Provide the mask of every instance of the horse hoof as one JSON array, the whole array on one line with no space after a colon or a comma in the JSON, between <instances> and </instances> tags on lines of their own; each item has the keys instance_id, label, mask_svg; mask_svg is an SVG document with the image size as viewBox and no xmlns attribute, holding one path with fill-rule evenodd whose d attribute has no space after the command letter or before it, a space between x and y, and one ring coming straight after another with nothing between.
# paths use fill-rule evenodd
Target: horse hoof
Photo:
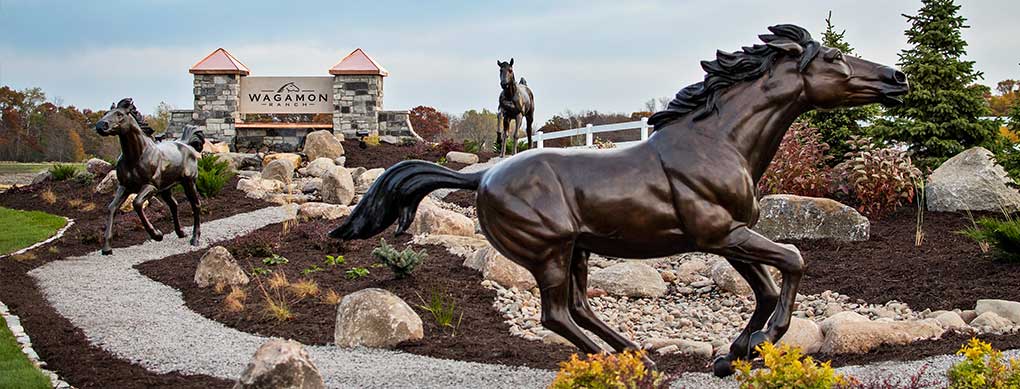
<instances>
[{"instance_id":1,"label":"horse hoof","mask_svg":"<svg viewBox=\"0 0 1020 389\"><path fill-rule=\"evenodd\" d=\"M182 231L176 231L176 234L178 238L182 238L186 237L186 234Z\"/></svg>"},{"instance_id":2,"label":"horse hoof","mask_svg":"<svg viewBox=\"0 0 1020 389\"><path fill-rule=\"evenodd\" d=\"M112 249L105 249L101 250L101 255L112 255L113 252Z\"/></svg>"},{"instance_id":3,"label":"horse hoof","mask_svg":"<svg viewBox=\"0 0 1020 389\"><path fill-rule=\"evenodd\" d=\"M158 242L163 240L163 235L161 234L156 234L151 237L153 240Z\"/></svg>"},{"instance_id":4,"label":"horse hoof","mask_svg":"<svg viewBox=\"0 0 1020 389\"><path fill-rule=\"evenodd\" d=\"M731 361L724 356L720 356L715 359L713 363L713 374L717 377L726 377L732 375L735 371L732 366Z\"/></svg>"},{"instance_id":5,"label":"horse hoof","mask_svg":"<svg viewBox=\"0 0 1020 389\"><path fill-rule=\"evenodd\" d=\"M748 344L748 348L747 355L749 360L758 357L757 347L765 342L769 341L768 335L763 331L757 331L752 333L749 339Z\"/></svg>"},{"instance_id":6,"label":"horse hoof","mask_svg":"<svg viewBox=\"0 0 1020 389\"><path fill-rule=\"evenodd\" d=\"M190 243L193 246L199 246L199 241L197 237L191 240Z\"/></svg>"}]
</instances>

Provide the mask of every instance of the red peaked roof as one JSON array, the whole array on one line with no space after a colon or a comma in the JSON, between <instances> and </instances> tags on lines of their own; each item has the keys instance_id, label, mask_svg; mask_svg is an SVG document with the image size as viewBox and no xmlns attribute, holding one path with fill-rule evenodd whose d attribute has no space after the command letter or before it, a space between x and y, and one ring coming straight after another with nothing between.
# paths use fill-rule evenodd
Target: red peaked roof
<instances>
[{"instance_id":1,"label":"red peaked roof","mask_svg":"<svg viewBox=\"0 0 1020 389\"><path fill-rule=\"evenodd\" d=\"M362 49L358 48L352 52L329 69L329 73L335 75L373 75L388 76L388 71L365 53Z\"/></svg>"},{"instance_id":2,"label":"red peaked roof","mask_svg":"<svg viewBox=\"0 0 1020 389\"><path fill-rule=\"evenodd\" d=\"M229 74L248 75L251 71L237 59L223 48L218 48L207 56L193 65L189 70L189 73L196 74Z\"/></svg>"}]
</instances>

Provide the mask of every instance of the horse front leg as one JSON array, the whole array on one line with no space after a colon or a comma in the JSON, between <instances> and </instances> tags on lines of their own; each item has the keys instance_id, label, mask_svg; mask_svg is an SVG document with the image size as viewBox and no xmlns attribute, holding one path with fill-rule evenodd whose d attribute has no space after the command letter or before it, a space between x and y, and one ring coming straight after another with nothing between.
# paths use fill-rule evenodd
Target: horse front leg
<instances>
[{"instance_id":1,"label":"horse front leg","mask_svg":"<svg viewBox=\"0 0 1020 389\"><path fill-rule=\"evenodd\" d=\"M172 190L168 189L160 193L161 198L167 206L171 214L175 232L179 238L183 238L186 234L182 231L179 220L178 205L177 201L173 197Z\"/></svg>"},{"instance_id":2,"label":"horse front leg","mask_svg":"<svg viewBox=\"0 0 1020 389\"><path fill-rule=\"evenodd\" d=\"M200 225L201 203L197 190L194 179L191 179L182 183L187 198L191 206L193 214L193 222L194 220L192 238L190 242L191 246L198 246L200 237Z\"/></svg>"},{"instance_id":3,"label":"horse front leg","mask_svg":"<svg viewBox=\"0 0 1020 389\"><path fill-rule=\"evenodd\" d=\"M163 234L151 224L144 212L144 205L146 201L156 190L155 186L148 184L141 189L136 196L133 202L133 207L140 219L144 228L153 240L160 241L163 239Z\"/></svg>"},{"instance_id":4,"label":"horse front leg","mask_svg":"<svg viewBox=\"0 0 1020 389\"><path fill-rule=\"evenodd\" d=\"M513 154L517 155L518 151L518 140L520 129L521 128L523 115L518 115L515 119L514 126L514 130L512 138L513 144Z\"/></svg>"},{"instance_id":5,"label":"horse front leg","mask_svg":"<svg viewBox=\"0 0 1020 389\"><path fill-rule=\"evenodd\" d=\"M120 206L124 199L126 192L126 188L123 186L118 186L113 199L108 206L109 216L104 236L104 241L101 250L101 255L112 255L112 250L111 243L113 232L113 225L116 214Z\"/></svg>"},{"instance_id":6,"label":"horse front leg","mask_svg":"<svg viewBox=\"0 0 1020 389\"><path fill-rule=\"evenodd\" d=\"M500 156L505 158L506 146L506 139L509 129L509 118L504 116L501 124L500 134L501 136L499 140L500 146Z\"/></svg>"}]
</instances>

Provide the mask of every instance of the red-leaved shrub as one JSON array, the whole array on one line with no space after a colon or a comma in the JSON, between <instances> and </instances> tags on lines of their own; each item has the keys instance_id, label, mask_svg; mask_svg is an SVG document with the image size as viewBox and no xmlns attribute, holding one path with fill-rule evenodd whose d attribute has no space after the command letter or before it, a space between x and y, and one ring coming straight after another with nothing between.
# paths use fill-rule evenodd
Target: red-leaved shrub
<instances>
[{"instance_id":1,"label":"red-leaved shrub","mask_svg":"<svg viewBox=\"0 0 1020 389\"><path fill-rule=\"evenodd\" d=\"M848 143L851 149L846 155L847 159L835 167L836 183L836 190L856 202L857 209L868 216L877 216L892 210L901 205L912 203L915 193L914 187L921 176L920 170L914 166L907 152L891 147L876 147L870 138L862 137L853 137Z\"/></svg>"},{"instance_id":2,"label":"red-leaved shrub","mask_svg":"<svg viewBox=\"0 0 1020 389\"><path fill-rule=\"evenodd\" d=\"M767 171L759 181L758 188L760 195L777 194L791 194L803 196L822 197L829 195L831 188L831 170L825 162L830 158L825 152L830 148L823 140L819 131L802 123L795 123L786 133L772 162Z\"/></svg>"}]
</instances>

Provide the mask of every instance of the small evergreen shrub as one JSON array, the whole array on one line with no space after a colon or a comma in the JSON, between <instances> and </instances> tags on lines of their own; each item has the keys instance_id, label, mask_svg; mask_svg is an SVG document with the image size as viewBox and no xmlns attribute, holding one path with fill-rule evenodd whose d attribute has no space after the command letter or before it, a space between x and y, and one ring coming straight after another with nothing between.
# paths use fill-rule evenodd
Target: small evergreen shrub
<instances>
[{"instance_id":1,"label":"small evergreen shrub","mask_svg":"<svg viewBox=\"0 0 1020 389\"><path fill-rule=\"evenodd\" d=\"M646 351L627 351L615 354L589 354L586 360L581 360L575 353L569 360L560 363L560 370L549 388L556 389L571 389L575 388L608 389L622 388L631 389L662 388L666 387L664 376L658 372L647 368L643 361Z\"/></svg>"},{"instance_id":2,"label":"small evergreen shrub","mask_svg":"<svg viewBox=\"0 0 1020 389\"><path fill-rule=\"evenodd\" d=\"M949 389L975 389L979 388L998 389L1009 389L1020 388L1020 361L1012 358L1005 360L1001 351L996 350L988 343L972 338L969 342L961 347L957 354L966 356L964 360L953 365L947 372L950 384Z\"/></svg>"},{"instance_id":3,"label":"small evergreen shrub","mask_svg":"<svg viewBox=\"0 0 1020 389\"><path fill-rule=\"evenodd\" d=\"M852 385L857 381L836 373L829 362L817 363L810 357L803 356L799 348L783 344L778 347L769 342L759 345L756 349L764 360L765 369L752 370L751 363L739 359L733 363L737 373L736 379L740 385L740 389L773 389L786 388L809 389L827 389Z\"/></svg>"},{"instance_id":4,"label":"small evergreen shrub","mask_svg":"<svg viewBox=\"0 0 1020 389\"><path fill-rule=\"evenodd\" d=\"M997 250L996 251L1000 258L1013 261L1020 261L1020 220L1005 213L1005 219L999 219L987 217L981 218L974 222L975 226L961 232L979 243L988 243Z\"/></svg>"},{"instance_id":5,"label":"small evergreen shrub","mask_svg":"<svg viewBox=\"0 0 1020 389\"><path fill-rule=\"evenodd\" d=\"M482 150L482 144L476 141L470 140L463 140L463 151L476 154Z\"/></svg>"},{"instance_id":6,"label":"small evergreen shrub","mask_svg":"<svg viewBox=\"0 0 1020 389\"><path fill-rule=\"evenodd\" d=\"M827 197L831 191L831 170L827 164L830 157L825 154L830 147L822 141L822 137L819 131L802 123L795 123L786 133L774 158L767 171L759 181L758 186L760 195L775 194L790 194L814 197Z\"/></svg>"},{"instance_id":7,"label":"small evergreen shrub","mask_svg":"<svg viewBox=\"0 0 1020 389\"><path fill-rule=\"evenodd\" d=\"M77 174L79 169L73 164L55 164L48 169L54 181L62 181L67 180L73 178Z\"/></svg>"},{"instance_id":8,"label":"small evergreen shrub","mask_svg":"<svg viewBox=\"0 0 1020 389\"><path fill-rule=\"evenodd\" d=\"M203 197L208 198L214 197L219 194L225 185L232 179L235 174L230 168L229 162L224 160L220 160L217 155L209 154L202 156L198 161L198 176L196 180L196 186L198 191Z\"/></svg>"},{"instance_id":9,"label":"small evergreen shrub","mask_svg":"<svg viewBox=\"0 0 1020 389\"><path fill-rule=\"evenodd\" d=\"M921 178L921 172L913 164L906 152L892 147L876 147L869 137L855 137L848 142L852 151L846 154L847 159L836 167L835 172L837 179L837 191L857 204L857 209L868 216L876 216L892 210L901 205L912 203L915 193L915 183Z\"/></svg>"},{"instance_id":10,"label":"small evergreen shrub","mask_svg":"<svg viewBox=\"0 0 1020 389\"><path fill-rule=\"evenodd\" d=\"M402 251L398 251L386 243L384 239L380 239L380 247L373 249L372 254L375 257L383 264L388 266L395 274L399 278L405 278L410 275L419 264L424 260L427 255L426 251L415 252L410 248L406 248Z\"/></svg>"}]
</instances>

